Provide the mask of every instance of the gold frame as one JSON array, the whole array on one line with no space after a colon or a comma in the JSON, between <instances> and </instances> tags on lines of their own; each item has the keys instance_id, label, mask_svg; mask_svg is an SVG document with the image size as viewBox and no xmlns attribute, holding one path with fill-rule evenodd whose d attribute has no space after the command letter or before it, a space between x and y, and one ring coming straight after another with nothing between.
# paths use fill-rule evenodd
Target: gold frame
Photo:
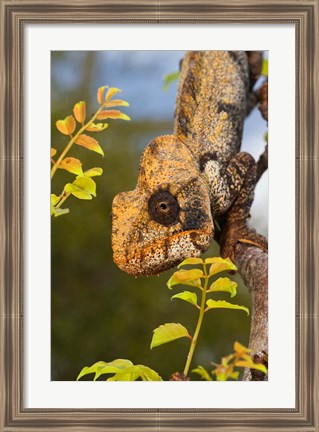
<instances>
[{"instance_id":1,"label":"gold frame","mask_svg":"<svg viewBox=\"0 0 319 432\"><path fill-rule=\"evenodd\" d=\"M318 322L319 274L318 270L319 208L318 192L319 178L319 48L319 0L180 0L138 0L132 3L128 0L96 0L91 3L84 0L0 0L1 61L0 66L0 179L0 254L1 258L0 289L0 326L0 430L6 432L82 430L80 431L176 431L232 431L319 431L319 399ZM23 32L25 23L103 23L179 24L184 23L255 23L294 24L296 29L296 201L296 241L296 407L292 409L69 409L23 409L23 197Z\"/></svg>"}]
</instances>

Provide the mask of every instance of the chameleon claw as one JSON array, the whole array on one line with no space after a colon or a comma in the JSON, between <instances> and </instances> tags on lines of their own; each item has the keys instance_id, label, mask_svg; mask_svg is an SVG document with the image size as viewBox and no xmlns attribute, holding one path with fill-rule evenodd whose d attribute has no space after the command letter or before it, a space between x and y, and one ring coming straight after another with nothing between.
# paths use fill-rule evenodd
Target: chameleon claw
<instances>
[{"instance_id":1,"label":"chameleon claw","mask_svg":"<svg viewBox=\"0 0 319 432\"><path fill-rule=\"evenodd\" d=\"M247 239L238 239L238 242L243 243L250 244L256 247L260 248L266 252L268 251L268 248L266 248L260 244L257 243Z\"/></svg>"},{"instance_id":2,"label":"chameleon claw","mask_svg":"<svg viewBox=\"0 0 319 432\"><path fill-rule=\"evenodd\" d=\"M268 243L265 237L257 233L254 229L250 228L244 223L229 223L224 227L220 241L221 249L221 256L224 258L230 258L234 263L235 259L235 248L238 243L243 243L252 245L261 249L266 252L268 251Z\"/></svg>"}]
</instances>

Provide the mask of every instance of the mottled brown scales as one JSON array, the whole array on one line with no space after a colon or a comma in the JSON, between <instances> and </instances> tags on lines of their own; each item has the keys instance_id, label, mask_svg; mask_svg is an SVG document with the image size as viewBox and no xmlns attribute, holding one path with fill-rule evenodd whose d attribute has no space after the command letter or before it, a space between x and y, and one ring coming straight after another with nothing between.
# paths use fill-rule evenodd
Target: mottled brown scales
<instances>
[{"instance_id":1,"label":"mottled brown scales","mask_svg":"<svg viewBox=\"0 0 319 432\"><path fill-rule=\"evenodd\" d=\"M213 218L225 215L225 233L222 237L222 255L232 257L234 248L239 239L243 237L265 246L262 239L246 227L246 220L249 214L256 178L256 163L248 153L239 153L244 118L246 110L246 98L249 84L247 57L243 51L205 51L187 53L183 59L178 94L176 102L174 135L161 136L151 141L144 151L141 159L136 187L133 191L120 193L114 198L112 212L112 244L115 263L123 270L134 275L158 274L176 265L189 256L199 256L209 247L214 235ZM237 228L239 236L231 227L232 222Z\"/></svg>"},{"instance_id":2,"label":"mottled brown scales","mask_svg":"<svg viewBox=\"0 0 319 432\"><path fill-rule=\"evenodd\" d=\"M226 51L201 51L199 52L189 52L184 56L180 77L175 113L175 121L174 132L184 144L189 147L195 158L198 162L203 152L203 148L207 152L216 152L219 158L225 162L237 153L240 148L243 122L245 117L246 105L248 68L245 52L235 52L231 55Z\"/></svg>"}]
</instances>

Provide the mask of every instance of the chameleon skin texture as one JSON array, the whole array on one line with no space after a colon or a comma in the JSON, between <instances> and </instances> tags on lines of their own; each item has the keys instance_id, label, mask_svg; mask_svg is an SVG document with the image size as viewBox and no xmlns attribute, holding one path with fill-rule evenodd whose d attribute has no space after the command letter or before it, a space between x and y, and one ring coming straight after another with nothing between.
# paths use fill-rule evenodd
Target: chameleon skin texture
<instances>
[{"instance_id":1,"label":"chameleon skin texture","mask_svg":"<svg viewBox=\"0 0 319 432\"><path fill-rule=\"evenodd\" d=\"M199 256L208 249L214 235L213 217L225 217L225 234L222 238L222 255L233 258L233 252L238 239L245 238L258 243L260 237L246 227L256 180L256 163L248 153L239 153L246 110L246 99L249 87L249 73L246 53L238 51L204 51L200 52L188 52L183 59L175 112L174 135L159 137L150 142L144 151L140 163L136 188L130 192L123 192L114 197L112 211L112 245L114 262L124 271L133 275L147 275L158 274L175 266L186 258Z\"/></svg>"},{"instance_id":2,"label":"chameleon skin texture","mask_svg":"<svg viewBox=\"0 0 319 432\"><path fill-rule=\"evenodd\" d=\"M202 177L191 153L173 134L156 138L150 142L144 151L141 159L136 188L132 191L118 194L113 200L112 215L112 242L114 262L123 270L132 275L145 275L158 274L174 266L184 259L189 256L200 256L208 247L213 237L213 224L210 207L209 190L207 183ZM149 204L151 200L158 203L157 208L149 208ZM170 197L173 197L173 208L170 209ZM175 203L175 199L179 205L177 210ZM162 224L158 222L154 218L162 220ZM164 216L171 210L171 214Z\"/></svg>"},{"instance_id":3,"label":"chameleon skin texture","mask_svg":"<svg viewBox=\"0 0 319 432\"><path fill-rule=\"evenodd\" d=\"M204 154L211 154L216 159L226 162L239 152L241 143L243 123L246 111L246 100L249 82L248 75L248 65L246 53L238 51L201 51L197 52L188 52L183 60L176 103L174 134L189 147L197 162L199 163Z\"/></svg>"}]
</instances>

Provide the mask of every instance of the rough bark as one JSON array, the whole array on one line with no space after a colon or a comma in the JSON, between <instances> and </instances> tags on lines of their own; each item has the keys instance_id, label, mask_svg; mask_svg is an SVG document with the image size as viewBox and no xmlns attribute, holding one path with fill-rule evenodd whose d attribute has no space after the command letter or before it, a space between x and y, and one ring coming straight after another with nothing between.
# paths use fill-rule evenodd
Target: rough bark
<instances>
[{"instance_id":1,"label":"rough bark","mask_svg":"<svg viewBox=\"0 0 319 432\"><path fill-rule=\"evenodd\" d=\"M256 92L250 92L248 95L246 110L246 117L248 117L251 112L259 102L260 101L259 96L260 95Z\"/></svg>"},{"instance_id":2,"label":"rough bark","mask_svg":"<svg viewBox=\"0 0 319 432\"><path fill-rule=\"evenodd\" d=\"M259 97L260 101L259 105L259 109L263 118L268 122L268 81L266 81L260 89L258 93L259 93ZM258 182L263 173L268 169L268 144L267 144L263 153L260 157L257 163L257 182Z\"/></svg>"},{"instance_id":3,"label":"rough bark","mask_svg":"<svg viewBox=\"0 0 319 432\"><path fill-rule=\"evenodd\" d=\"M235 263L241 276L251 295L252 302L251 321L251 326L249 346L252 351L252 357L255 363L262 363L268 367L268 253L258 248L252 246L248 246L244 244L238 244L236 248L235 259ZM243 380L248 381L265 381L269 378L260 371L246 369Z\"/></svg>"},{"instance_id":4,"label":"rough bark","mask_svg":"<svg viewBox=\"0 0 319 432\"><path fill-rule=\"evenodd\" d=\"M236 246L235 257L235 263L242 278L250 293L252 302L250 339L249 343L249 347L252 351L251 355L255 363L261 363L268 367L268 253L259 248L240 243ZM247 116L257 103L259 103L259 109L263 118L268 122L268 82L267 80L257 92L251 92L248 100L247 109ZM262 52L251 51L247 53L250 73L251 91L260 74L262 66ZM268 167L268 143L263 153L260 157L257 163L257 183ZM248 381L268 381L268 376L256 370L245 369L243 380Z\"/></svg>"},{"instance_id":5,"label":"rough bark","mask_svg":"<svg viewBox=\"0 0 319 432\"><path fill-rule=\"evenodd\" d=\"M259 96L260 100L259 109L263 118L267 121L268 121L268 81L266 81L262 86L259 91Z\"/></svg>"},{"instance_id":6,"label":"rough bark","mask_svg":"<svg viewBox=\"0 0 319 432\"><path fill-rule=\"evenodd\" d=\"M268 143L265 147L264 151L260 157L257 163L257 183L263 174L268 168Z\"/></svg>"},{"instance_id":7,"label":"rough bark","mask_svg":"<svg viewBox=\"0 0 319 432\"><path fill-rule=\"evenodd\" d=\"M254 86L254 85L260 76L261 75L263 59L263 52L261 51L247 51L247 57L249 68L250 88L251 90Z\"/></svg>"}]
</instances>

